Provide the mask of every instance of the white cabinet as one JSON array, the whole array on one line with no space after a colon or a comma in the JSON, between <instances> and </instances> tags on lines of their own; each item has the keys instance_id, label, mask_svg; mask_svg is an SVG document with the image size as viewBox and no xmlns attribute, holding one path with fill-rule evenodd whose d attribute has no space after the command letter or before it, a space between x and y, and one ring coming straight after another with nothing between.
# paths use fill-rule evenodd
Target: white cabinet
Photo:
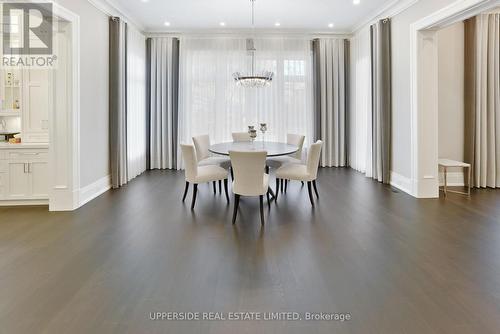
<instances>
[{"instance_id":1,"label":"white cabinet","mask_svg":"<svg viewBox=\"0 0 500 334\"><path fill-rule=\"evenodd\" d=\"M21 132L23 142L30 143L45 143L49 142L49 117L50 111L53 107L53 91L54 71L50 69L40 68L29 68L27 69L16 69L0 70L0 118L6 118L10 120L15 117L21 121L17 122L9 122L9 130Z\"/></svg>"},{"instance_id":2,"label":"white cabinet","mask_svg":"<svg viewBox=\"0 0 500 334\"><path fill-rule=\"evenodd\" d=\"M29 184L29 175L27 172L27 163L23 162L15 161L8 161L8 183L7 198L15 200L16 199L23 199L28 197L30 193Z\"/></svg>"},{"instance_id":3,"label":"white cabinet","mask_svg":"<svg viewBox=\"0 0 500 334\"><path fill-rule=\"evenodd\" d=\"M38 198L49 198L48 192L49 188L48 179L48 161L34 161L29 163L28 171L29 171L31 187L31 196Z\"/></svg>"},{"instance_id":4,"label":"white cabinet","mask_svg":"<svg viewBox=\"0 0 500 334\"><path fill-rule=\"evenodd\" d=\"M23 71L23 99L22 122L22 134L23 142L31 143L44 142L49 142L48 133L49 111L52 106L52 71L47 69L27 69Z\"/></svg>"},{"instance_id":5,"label":"white cabinet","mask_svg":"<svg viewBox=\"0 0 500 334\"><path fill-rule=\"evenodd\" d=\"M0 199L4 198L5 194L6 194L6 190L7 174L4 172L0 171Z\"/></svg>"},{"instance_id":6,"label":"white cabinet","mask_svg":"<svg viewBox=\"0 0 500 334\"><path fill-rule=\"evenodd\" d=\"M48 199L48 192L49 188L48 181L48 149L43 148L41 149L16 149L4 150L0 156L0 199L13 201L18 200L35 200Z\"/></svg>"}]
</instances>

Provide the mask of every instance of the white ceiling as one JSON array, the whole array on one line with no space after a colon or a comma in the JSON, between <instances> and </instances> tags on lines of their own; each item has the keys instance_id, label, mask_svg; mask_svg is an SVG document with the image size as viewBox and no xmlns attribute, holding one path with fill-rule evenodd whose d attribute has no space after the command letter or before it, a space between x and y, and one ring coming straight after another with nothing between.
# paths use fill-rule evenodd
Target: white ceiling
<instances>
[{"instance_id":1,"label":"white ceiling","mask_svg":"<svg viewBox=\"0 0 500 334\"><path fill-rule=\"evenodd\" d=\"M251 27L251 9L250 0L111 0L123 13L129 16L143 26L147 31L158 32L196 30L216 30L247 29ZM350 32L359 24L378 13L395 0L360 0L360 4L354 5L352 0L256 0L255 6L256 12L256 28L269 30L274 29L279 31L288 30L311 32L318 32L343 33ZM226 22L225 28L220 26L220 22ZM334 23L334 28L327 27L329 23ZM163 22L170 22L170 27L165 26ZM279 27L274 26L276 22L280 23Z\"/></svg>"}]
</instances>

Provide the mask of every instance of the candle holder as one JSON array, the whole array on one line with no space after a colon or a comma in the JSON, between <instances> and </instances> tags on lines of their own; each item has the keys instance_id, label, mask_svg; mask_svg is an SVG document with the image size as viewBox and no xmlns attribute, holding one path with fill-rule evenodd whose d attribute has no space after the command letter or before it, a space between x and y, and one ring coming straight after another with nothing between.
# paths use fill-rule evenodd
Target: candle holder
<instances>
[{"instance_id":1,"label":"candle holder","mask_svg":"<svg viewBox=\"0 0 500 334\"><path fill-rule=\"evenodd\" d=\"M266 123L260 123L260 131L261 131L263 135L263 140L261 141L265 142L265 134L267 131L268 130L267 125Z\"/></svg>"},{"instance_id":2,"label":"candle holder","mask_svg":"<svg viewBox=\"0 0 500 334\"><path fill-rule=\"evenodd\" d=\"M253 129L251 129L250 128L249 133L252 143L253 144L257 136L257 130Z\"/></svg>"}]
</instances>

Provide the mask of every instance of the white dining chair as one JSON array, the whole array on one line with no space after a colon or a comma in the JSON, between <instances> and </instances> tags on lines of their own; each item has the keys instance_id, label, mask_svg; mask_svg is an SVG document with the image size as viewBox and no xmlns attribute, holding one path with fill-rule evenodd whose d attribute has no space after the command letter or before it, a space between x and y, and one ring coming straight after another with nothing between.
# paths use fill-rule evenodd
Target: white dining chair
<instances>
[{"instance_id":1,"label":"white dining chair","mask_svg":"<svg viewBox=\"0 0 500 334\"><path fill-rule=\"evenodd\" d=\"M224 157L214 156L210 153L209 149L210 145L210 139L209 135L199 135L192 138L196 151L196 155L199 166L203 166L214 165L219 166L225 169L230 169L231 165L229 157ZM216 194L216 184L217 183L213 182L213 190ZM219 181L219 193L221 193L221 181Z\"/></svg>"},{"instance_id":2,"label":"white dining chair","mask_svg":"<svg viewBox=\"0 0 500 334\"><path fill-rule=\"evenodd\" d=\"M184 202L187 195L190 184L193 184L193 191L191 209L194 209L197 193L198 184L204 183L208 183L216 181L224 181L225 192L227 201L229 202L228 187L228 171L221 167L216 165L198 166L194 145L180 144L185 166L185 188L182 200Z\"/></svg>"},{"instance_id":3,"label":"white dining chair","mask_svg":"<svg viewBox=\"0 0 500 334\"><path fill-rule=\"evenodd\" d=\"M322 146L323 142L318 140L316 143L311 145L308 152L308 155L306 164L285 164L276 171L276 201L278 196L279 180L293 180L307 182L309 197L311 204L314 208L314 203L311 186L313 186L317 197L319 198L316 182Z\"/></svg>"},{"instance_id":4,"label":"white dining chair","mask_svg":"<svg viewBox=\"0 0 500 334\"><path fill-rule=\"evenodd\" d=\"M305 140L305 136L296 134L287 134L287 144L299 147L298 148L298 151L290 155L286 156L273 157L267 159L267 164L269 167L277 169L283 165L290 163L300 164L302 161L302 155L303 145Z\"/></svg>"},{"instance_id":5,"label":"white dining chair","mask_svg":"<svg viewBox=\"0 0 500 334\"><path fill-rule=\"evenodd\" d=\"M232 136L234 142L250 142L251 140L251 138L248 132L234 132L233 131Z\"/></svg>"},{"instance_id":6,"label":"white dining chair","mask_svg":"<svg viewBox=\"0 0 500 334\"><path fill-rule=\"evenodd\" d=\"M268 206L270 201L269 194L269 175L264 172L265 163L267 155L266 151L246 152L229 151L229 152L234 173L233 190L234 195L234 209L232 223L235 224L239 205L240 196L259 196L260 204L260 208L261 224L264 225L263 195L267 195Z\"/></svg>"}]
</instances>

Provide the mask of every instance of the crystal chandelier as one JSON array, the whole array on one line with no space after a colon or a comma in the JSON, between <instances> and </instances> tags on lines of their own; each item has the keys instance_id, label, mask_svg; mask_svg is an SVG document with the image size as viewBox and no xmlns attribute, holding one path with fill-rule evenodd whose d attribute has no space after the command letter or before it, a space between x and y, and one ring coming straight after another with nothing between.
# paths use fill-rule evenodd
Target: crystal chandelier
<instances>
[{"instance_id":1,"label":"crystal chandelier","mask_svg":"<svg viewBox=\"0 0 500 334\"><path fill-rule=\"evenodd\" d=\"M251 53L251 74L243 74L239 72L234 73L233 76L235 81L239 86L253 88L259 88L268 86L271 84L274 73L273 72L265 71L261 73L255 73L255 54L256 50L254 44L254 39L247 39L247 51ZM255 31L255 12L254 5L256 0L250 0L252 7L252 30Z\"/></svg>"}]
</instances>

